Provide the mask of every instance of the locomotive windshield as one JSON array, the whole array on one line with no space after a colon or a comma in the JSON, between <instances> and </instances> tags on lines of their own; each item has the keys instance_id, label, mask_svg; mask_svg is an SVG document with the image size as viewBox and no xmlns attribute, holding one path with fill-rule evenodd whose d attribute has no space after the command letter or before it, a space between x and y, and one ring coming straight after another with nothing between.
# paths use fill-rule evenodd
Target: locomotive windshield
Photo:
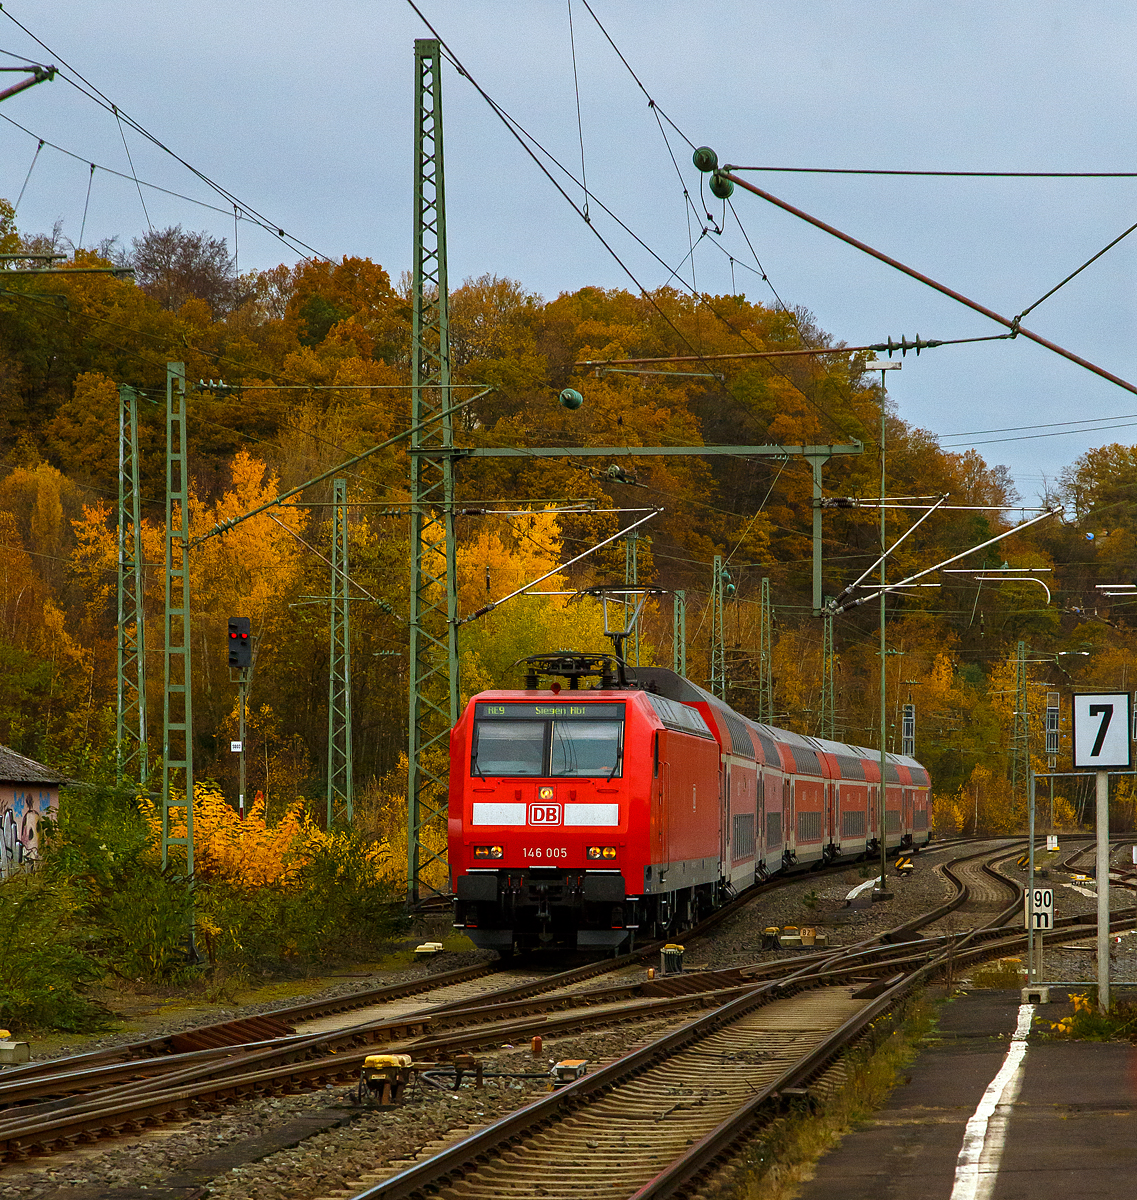
<instances>
[{"instance_id":1,"label":"locomotive windshield","mask_svg":"<svg viewBox=\"0 0 1137 1200\"><path fill-rule=\"evenodd\" d=\"M471 761L472 776L615 777L622 771L624 704L539 704L517 703L499 704L477 703Z\"/></svg>"}]
</instances>

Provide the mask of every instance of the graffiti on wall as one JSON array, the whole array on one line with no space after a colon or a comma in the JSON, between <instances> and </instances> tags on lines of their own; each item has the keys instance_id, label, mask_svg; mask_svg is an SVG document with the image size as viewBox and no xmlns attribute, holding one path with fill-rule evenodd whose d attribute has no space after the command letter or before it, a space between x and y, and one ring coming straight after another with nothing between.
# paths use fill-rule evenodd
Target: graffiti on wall
<instances>
[{"instance_id":1,"label":"graffiti on wall","mask_svg":"<svg viewBox=\"0 0 1137 1200\"><path fill-rule=\"evenodd\" d=\"M40 825L43 818L51 814L53 797L52 791L17 787L7 794L0 794L0 879L5 878L14 871L33 867L39 856L40 838Z\"/></svg>"}]
</instances>

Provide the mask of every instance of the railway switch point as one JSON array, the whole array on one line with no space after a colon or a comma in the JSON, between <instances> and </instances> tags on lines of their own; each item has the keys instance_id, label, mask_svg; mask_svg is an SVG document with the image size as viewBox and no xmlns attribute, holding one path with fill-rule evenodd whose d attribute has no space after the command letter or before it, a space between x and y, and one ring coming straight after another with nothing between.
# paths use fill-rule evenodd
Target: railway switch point
<instances>
[{"instance_id":1,"label":"railway switch point","mask_svg":"<svg viewBox=\"0 0 1137 1200\"><path fill-rule=\"evenodd\" d=\"M570 1059L558 1061L554 1064L550 1073L552 1077L554 1087L559 1087L571 1083L580 1078L587 1072L587 1060Z\"/></svg>"}]
</instances>

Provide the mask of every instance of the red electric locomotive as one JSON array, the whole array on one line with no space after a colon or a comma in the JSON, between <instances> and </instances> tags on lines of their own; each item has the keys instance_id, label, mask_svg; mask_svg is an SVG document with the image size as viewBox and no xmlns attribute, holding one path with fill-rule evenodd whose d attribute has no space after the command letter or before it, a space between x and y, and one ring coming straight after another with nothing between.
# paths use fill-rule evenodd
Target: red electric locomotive
<instances>
[{"instance_id":1,"label":"red electric locomotive","mask_svg":"<svg viewBox=\"0 0 1137 1200\"><path fill-rule=\"evenodd\" d=\"M770 874L879 853L878 804L880 752L804 736L751 721L688 680L665 668L627 668L619 656L566 654L527 659L526 689L483 692L472 699L451 735L449 854L455 894L455 923L478 945L508 954L546 944L616 951L640 935L662 936L698 920L734 894ZM929 778L915 759L889 754L887 758L885 842L889 849L916 847L929 841ZM567 686L538 687L539 677L567 680Z\"/></svg>"}]
</instances>

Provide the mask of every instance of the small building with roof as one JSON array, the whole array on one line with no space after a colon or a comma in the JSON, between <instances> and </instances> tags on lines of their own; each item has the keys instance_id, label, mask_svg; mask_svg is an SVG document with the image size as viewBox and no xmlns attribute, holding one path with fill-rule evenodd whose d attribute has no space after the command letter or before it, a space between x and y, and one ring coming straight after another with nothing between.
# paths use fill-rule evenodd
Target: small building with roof
<instances>
[{"instance_id":1,"label":"small building with roof","mask_svg":"<svg viewBox=\"0 0 1137 1200\"><path fill-rule=\"evenodd\" d=\"M43 817L54 817L58 810L60 785L66 782L66 778L58 772L5 746L0 745L0 880L15 870L32 863L39 857L40 834L39 827Z\"/></svg>"}]
</instances>

